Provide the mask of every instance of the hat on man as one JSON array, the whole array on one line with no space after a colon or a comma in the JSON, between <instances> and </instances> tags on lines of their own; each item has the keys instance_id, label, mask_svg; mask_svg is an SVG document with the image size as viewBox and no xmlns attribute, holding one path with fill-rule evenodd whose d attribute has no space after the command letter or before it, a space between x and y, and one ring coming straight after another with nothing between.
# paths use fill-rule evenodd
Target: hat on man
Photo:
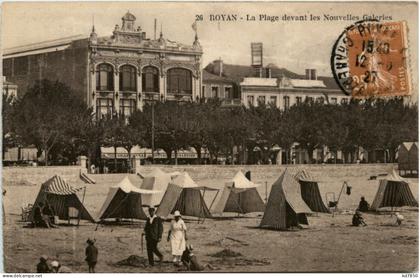
<instances>
[{"instance_id":1,"label":"hat on man","mask_svg":"<svg viewBox=\"0 0 420 278\"><path fill-rule=\"evenodd\" d=\"M48 256L46 255L42 255L40 258L41 261L47 261L48 260Z\"/></svg>"},{"instance_id":2,"label":"hat on man","mask_svg":"<svg viewBox=\"0 0 420 278\"><path fill-rule=\"evenodd\" d=\"M51 264L52 267L57 267L58 268L60 264L59 263L58 261L52 261Z\"/></svg>"},{"instance_id":3,"label":"hat on man","mask_svg":"<svg viewBox=\"0 0 420 278\"><path fill-rule=\"evenodd\" d=\"M176 210L174 213L174 217L181 217L180 211Z\"/></svg>"}]
</instances>

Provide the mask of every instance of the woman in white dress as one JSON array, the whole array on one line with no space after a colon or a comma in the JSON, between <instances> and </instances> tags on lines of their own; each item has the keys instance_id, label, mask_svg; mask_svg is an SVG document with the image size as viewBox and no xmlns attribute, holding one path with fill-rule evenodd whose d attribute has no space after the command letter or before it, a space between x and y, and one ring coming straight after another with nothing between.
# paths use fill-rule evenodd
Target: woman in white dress
<instances>
[{"instance_id":1,"label":"woman in white dress","mask_svg":"<svg viewBox=\"0 0 420 278\"><path fill-rule=\"evenodd\" d=\"M187 240L186 231L187 229L185 224L181 217L181 215L179 211L175 211L174 214L174 220L171 221L171 227L168 233L168 239L166 240L170 241L171 245L172 255L174 256L173 260L174 264L179 265L180 265L181 261L181 257L183 253L186 248L186 238Z\"/></svg>"}]
</instances>

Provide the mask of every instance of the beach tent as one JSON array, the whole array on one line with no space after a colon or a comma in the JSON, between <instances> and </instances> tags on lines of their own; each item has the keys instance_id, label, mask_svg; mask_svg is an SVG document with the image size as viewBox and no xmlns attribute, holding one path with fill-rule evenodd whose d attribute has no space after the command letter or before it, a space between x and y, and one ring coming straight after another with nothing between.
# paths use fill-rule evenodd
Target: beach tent
<instances>
[{"instance_id":1,"label":"beach tent","mask_svg":"<svg viewBox=\"0 0 420 278\"><path fill-rule=\"evenodd\" d=\"M144 205L151 206L157 206L159 205L168 186L171 181L171 174L164 172L158 168L155 168L152 172L148 174L143 176L143 180L141 186L142 189L151 190L156 190L161 192L154 194L149 194L144 196L142 200Z\"/></svg>"},{"instance_id":2,"label":"beach tent","mask_svg":"<svg viewBox=\"0 0 420 278\"><path fill-rule=\"evenodd\" d=\"M191 178L188 173L184 172L171 181L167 189L157 210L156 214L161 217L165 217L177 210L183 215L189 216L193 216L201 218L208 218L212 216L207 206L204 201L204 195L206 191L217 191L217 189L213 189L208 187L198 186Z\"/></svg>"},{"instance_id":3,"label":"beach tent","mask_svg":"<svg viewBox=\"0 0 420 278\"><path fill-rule=\"evenodd\" d=\"M409 150L408 157L409 155L409 160L411 165L411 169L410 170L419 172L418 171L418 159L419 161L418 154L418 142L414 142Z\"/></svg>"},{"instance_id":4,"label":"beach tent","mask_svg":"<svg viewBox=\"0 0 420 278\"><path fill-rule=\"evenodd\" d=\"M263 212L265 207L264 203L257 190L258 185L247 179L243 173L240 171L235 174L232 180L228 181L225 185L220 198L213 212L215 213L232 212L242 213L257 212Z\"/></svg>"},{"instance_id":5,"label":"beach tent","mask_svg":"<svg viewBox=\"0 0 420 278\"><path fill-rule=\"evenodd\" d=\"M409 150L410 150L413 143L411 142L403 142L398 148L397 156L398 160L398 168L400 171L403 170L410 170L410 169Z\"/></svg>"},{"instance_id":6,"label":"beach tent","mask_svg":"<svg viewBox=\"0 0 420 278\"><path fill-rule=\"evenodd\" d=\"M376 210L382 207L396 207L409 206L418 207L418 203L411 191L408 182L397 174L394 169L392 172L379 181L379 187L373 202L372 201L371 210Z\"/></svg>"},{"instance_id":7,"label":"beach tent","mask_svg":"<svg viewBox=\"0 0 420 278\"><path fill-rule=\"evenodd\" d=\"M61 220L69 220L72 218L94 221L93 217L89 213L83 204L80 200L76 193L84 187L78 188L74 188L67 183L64 179L57 175L55 175L42 184L39 192L37 196L30 215L29 220L33 222L33 217L35 208L37 207L39 203L48 203L53 209L56 216Z\"/></svg>"},{"instance_id":8,"label":"beach tent","mask_svg":"<svg viewBox=\"0 0 420 278\"><path fill-rule=\"evenodd\" d=\"M418 143L416 142L404 142L399 146L397 154L398 164L398 170L400 171L404 171L405 175L408 171L412 172L414 171L418 172Z\"/></svg>"},{"instance_id":9,"label":"beach tent","mask_svg":"<svg viewBox=\"0 0 420 278\"><path fill-rule=\"evenodd\" d=\"M141 189L134 186L131 182L127 176L115 186L110 187L107 197L98 215L98 217L100 220L112 218L133 219L148 219L143 209L143 205L142 200L144 196L160 193L160 191L150 190Z\"/></svg>"},{"instance_id":10,"label":"beach tent","mask_svg":"<svg viewBox=\"0 0 420 278\"><path fill-rule=\"evenodd\" d=\"M302 199L299 185L294 176L289 173L287 168L277 181L273 184L266 207L263 218L260 224L260 227L265 228L278 229L278 230L290 228L292 226L296 226L299 224L308 224L308 222L306 214L313 213Z\"/></svg>"},{"instance_id":11,"label":"beach tent","mask_svg":"<svg viewBox=\"0 0 420 278\"><path fill-rule=\"evenodd\" d=\"M295 179L299 182L301 194L302 198L311 210L315 212L329 213L328 209L323 202L320 192L319 188L318 183L312 175L306 170L303 169L298 171L295 175Z\"/></svg>"}]
</instances>

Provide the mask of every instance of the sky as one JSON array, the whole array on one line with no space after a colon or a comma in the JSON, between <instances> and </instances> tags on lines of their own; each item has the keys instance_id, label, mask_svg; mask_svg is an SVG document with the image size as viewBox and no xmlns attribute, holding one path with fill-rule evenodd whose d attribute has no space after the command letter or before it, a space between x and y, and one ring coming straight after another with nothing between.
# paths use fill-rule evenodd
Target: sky
<instances>
[{"instance_id":1,"label":"sky","mask_svg":"<svg viewBox=\"0 0 420 278\"><path fill-rule=\"evenodd\" d=\"M128 10L137 17L136 24L141 26L149 38L153 38L154 18L158 21L158 34L161 26L165 38L191 45L194 40L194 32L191 26L197 15L203 15L203 21L198 22L198 34L203 50L203 66L220 57L225 63L249 65L251 61L250 48L251 42L262 42L264 46L264 65L272 63L303 75L306 68L316 68L319 75L332 76L330 65L330 57L333 44L345 27L353 24L355 20L343 20L325 21L323 15L338 16L347 16L380 15L391 16L393 21L406 20L408 25L410 62L413 76L418 77L417 55L418 51L418 23L417 4L405 2L393 3L378 2L372 3L362 3L358 2L338 3L326 2L322 3L306 2L285 3L281 2L236 2L209 2L205 3L173 2L51 2L15 2L11 3L3 3L1 44L5 48L81 34L88 36L94 21L98 36L110 36L116 23L121 26L121 18ZM318 21L248 21L244 20L232 21L210 21L210 15L229 15L234 14L245 19L247 15L253 15L257 17L261 14L271 16L281 16L320 15L322 20ZM417 93L417 78L413 78L414 88Z\"/></svg>"}]
</instances>

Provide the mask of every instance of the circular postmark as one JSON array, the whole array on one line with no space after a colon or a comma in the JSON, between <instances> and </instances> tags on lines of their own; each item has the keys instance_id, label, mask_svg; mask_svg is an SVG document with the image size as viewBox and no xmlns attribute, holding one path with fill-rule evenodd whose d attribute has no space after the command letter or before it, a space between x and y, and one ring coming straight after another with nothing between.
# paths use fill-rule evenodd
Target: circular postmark
<instances>
[{"instance_id":1,"label":"circular postmark","mask_svg":"<svg viewBox=\"0 0 420 278\"><path fill-rule=\"evenodd\" d=\"M407 50L406 27L405 22L388 22L382 23L377 20L362 20L346 28L340 35L334 44L331 55L331 67L334 78L341 89L345 94L357 98L377 96L401 96L410 94L410 81L407 68Z\"/></svg>"}]
</instances>

